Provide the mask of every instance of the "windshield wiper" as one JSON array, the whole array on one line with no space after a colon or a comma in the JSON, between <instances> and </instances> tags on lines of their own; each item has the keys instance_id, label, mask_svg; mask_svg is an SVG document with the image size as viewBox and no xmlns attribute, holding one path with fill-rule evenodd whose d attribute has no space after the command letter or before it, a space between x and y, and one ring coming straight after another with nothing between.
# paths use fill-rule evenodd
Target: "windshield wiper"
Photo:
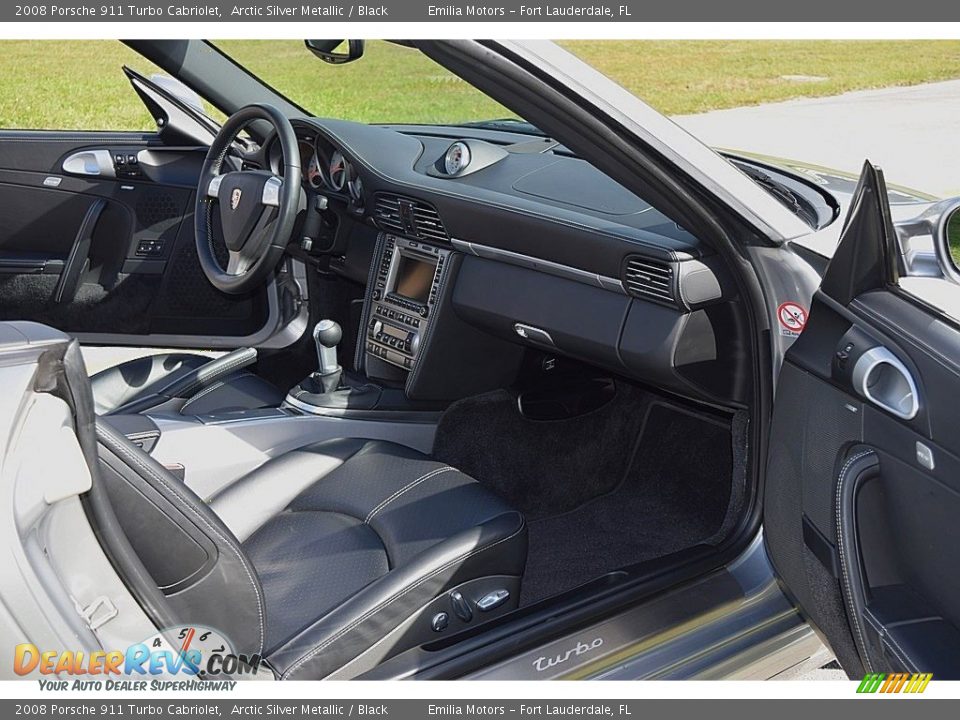
<instances>
[{"instance_id":1,"label":"windshield wiper","mask_svg":"<svg viewBox=\"0 0 960 720\"><path fill-rule=\"evenodd\" d=\"M768 174L757 168L746 164L737 163L736 166L785 206L809 224L815 227L817 219L816 215L798 195L782 183L778 182Z\"/></svg>"},{"instance_id":2,"label":"windshield wiper","mask_svg":"<svg viewBox=\"0 0 960 720\"><path fill-rule=\"evenodd\" d=\"M799 200L796 195L789 189L776 181L766 173L754 167L747 165L739 165L738 167L749 176L758 184L796 213L800 213L801 209Z\"/></svg>"}]
</instances>

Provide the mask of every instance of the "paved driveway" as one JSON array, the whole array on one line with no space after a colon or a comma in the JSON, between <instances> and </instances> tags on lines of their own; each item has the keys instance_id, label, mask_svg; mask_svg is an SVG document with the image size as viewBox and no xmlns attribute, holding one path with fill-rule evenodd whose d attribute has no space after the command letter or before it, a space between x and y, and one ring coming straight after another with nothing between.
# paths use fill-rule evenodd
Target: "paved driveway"
<instances>
[{"instance_id":1,"label":"paved driveway","mask_svg":"<svg viewBox=\"0 0 960 720\"><path fill-rule=\"evenodd\" d=\"M798 100L677 117L676 121L711 146L741 150L782 157L857 173L866 157L883 168L888 182L913 188L943 197L960 195L960 80L907 87L853 92L838 96Z\"/></svg>"}]
</instances>

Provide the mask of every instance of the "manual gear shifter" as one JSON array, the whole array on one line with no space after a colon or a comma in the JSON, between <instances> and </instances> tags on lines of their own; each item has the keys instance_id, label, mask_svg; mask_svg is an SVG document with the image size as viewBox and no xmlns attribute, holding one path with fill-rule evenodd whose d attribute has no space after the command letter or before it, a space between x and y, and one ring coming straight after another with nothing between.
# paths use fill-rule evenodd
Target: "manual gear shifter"
<instances>
[{"instance_id":1,"label":"manual gear shifter","mask_svg":"<svg viewBox=\"0 0 960 720\"><path fill-rule=\"evenodd\" d=\"M323 386L323 391L327 393L335 391L339 386L342 374L342 369L337 360L337 346L342 338L342 329L338 323L329 319L323 319L316 324L313 331L313 336L316 346L319 365L315 376Z\"/></svg>"}]
</instances>

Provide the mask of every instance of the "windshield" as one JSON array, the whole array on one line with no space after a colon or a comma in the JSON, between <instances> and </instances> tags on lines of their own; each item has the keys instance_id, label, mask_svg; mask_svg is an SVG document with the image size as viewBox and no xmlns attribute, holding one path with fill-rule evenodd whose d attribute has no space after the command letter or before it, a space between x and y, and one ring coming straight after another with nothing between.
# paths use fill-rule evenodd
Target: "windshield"
<instances>
[{"instance_id":1,"label":"windshield","mask_svg":"<svg viewBox=\"0 0 960 720\"><path fill-rule=\"evenodd\" d=\"M219 40L212 43L253 74L295 103L314 115L371 123L455 125L493 119L517 123L516 115L434 62L417 50L384 41L367 41L362 59L349 64L333 65L318 60L305 46L302 40ZM524 122L509 128L517 132L530 132L532 127Z\"/></svg>"}]
</instances>

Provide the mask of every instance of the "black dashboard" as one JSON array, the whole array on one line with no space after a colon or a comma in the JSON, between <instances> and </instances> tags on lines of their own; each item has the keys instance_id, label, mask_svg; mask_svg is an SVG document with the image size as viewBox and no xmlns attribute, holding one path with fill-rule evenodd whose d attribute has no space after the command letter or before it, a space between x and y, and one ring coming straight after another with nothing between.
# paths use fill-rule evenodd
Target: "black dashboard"
<instances>
[{"instance_id":1,"label":"black dashboard","mask_svg":"<svg viewBox=\"0 0 960 720\"><path fill-rule=\"evenodd\" d=\"M498 341L566 355L694 397L727 403L745 401L742 373L743 337L735 306L736 294L720 260L694 236L639 197L547 138L466 128L422 126L388 127L325 119L295 120L309 205L336 215L335 241L310 242L308 249L336 257L329 266L368 285L362 328L367 335L358 348L358 364L405 385L409 396L421 395L428 382L420 371L446 323L435 319L441 313ZM446 270L427 277L396 263L416 255L447 261ZM276 142L267 146L271 167L282 167ZM404 295L435 293L418 304ZM397 275L409 287L396 294ZM413 323L420 311L423 330Z\"/></svg>"}]
</instances>

